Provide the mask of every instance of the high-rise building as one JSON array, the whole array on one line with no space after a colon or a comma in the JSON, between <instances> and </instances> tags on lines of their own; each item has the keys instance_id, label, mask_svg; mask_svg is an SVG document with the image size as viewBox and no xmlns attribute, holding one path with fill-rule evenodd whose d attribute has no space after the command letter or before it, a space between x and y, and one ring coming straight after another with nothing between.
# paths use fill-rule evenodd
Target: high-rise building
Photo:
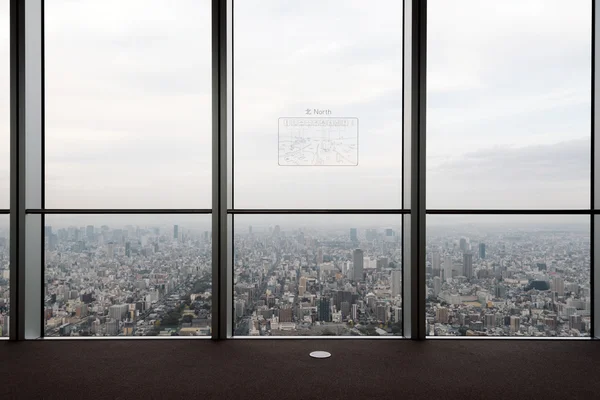
<instances>
[{"instance_id":1,"label":"high-rise building","mask_svg":"<svg viewBox=\"0 0 600 400\"><path fill-rule=\"evenodd\" d=\"M350 240L353 242L358 242L357 231L357 229L355 228L351 228L350 231Z\"/></svg>"},{"instance_id":2,"label":"high-rise building","mask_svg":"<svg viewBox=\"0 0 600 400\"><path fill-rule=\"evenodd\" d=\"M438 296L441 290L441 279L439 276L435 276L433 279L434 292L434 296Z\"/></svg>"},{"instance_id":3,"label":"high-rise building","mask_svg":"<svg viewBox=\"0 0 600 400\"><path fill-rule=\"evenodd\" d=\"M402 294L402 271L400 270L392 270L391 275L391 288L392 296L395 297Z\"/></svg>"},{"instance_id":4,"label":"high-rise building","mask_svg":"<svg viewBox=\"0 0 600 400\"><path fill-rule=\"evenodd\" d=\"M173 233L174 231L173 237L174 239L178 239L179 237L179 229L178 225L174 225L174 229Z\"/></svg>"},{"instance_id":5,"label":"high-rise building","mask_svg":"<svg viewBox=\"0 0 600 400\"><path fill-rule=\"evenodd\" d=\"M113 305L109 307L109 317L117 321L120 321L125 314L126 316L127 310L128 312L129 306L126 304L122 304L118 305Z\"/></svg>"},{"instance_id":6,"label":"high-rise building","mask_svg":"<svg viewBox=\"0 0 600 400\"><path fill-rule=\"evenodd\" d=\"M353 253L353 280L358 282L362 282L364 278L363 274L364 262L364 255L362 249L355 249Z\"/></svg>"},{"instance_id":7,"label":"high-rise building","mask_svg":"<svg viewBox=\"0 0 600 400\"><path fill-rule=\"evenodd\" d=\"M511 316L510 319L510 331L513 332L518 332L520 328L520 318L517 316Z\"/></svg>"},{"instance_id":8,"label":"high-rise building","mask_svg":"<svg viewBox=\"0 0 600 400\"><path fill-rule=\"evenodd\" d=\"M463 237L464 238L460 238L459 246L461 251L464 252L466 252L468 250L467 239Z\"/></svg>"},{"instance_id":9,"label":"high-rise building","mask_svg":"<svg viewBox=\"0 0 600 400\"><path fill-rule=\"evenodd\" d=\"M353 321L356 321L358 318L358 304L352 304L351 309L351 316Z\"/></svg>"},{"instance_id":10,"label":"high-rise building","mask_svg":"<svg viewBox=\"0 0 600 400\"><path fill-rule=\"evenodd\" d=\"M385 324L388 320L388 314L387 309L388 307L383 303L378 303L376 307L376 316L377 320Z\"/></svg>"},{"instance_id":11,"label":"high-rise building","mask_svg":"<svg viewBox=\"0 0 600 400\"><path fill-rule=\"evenodd\" d=\"M569 316L569 328L571 329L582 330L582 320L581 315L577 314L574 314Z\"/></svg>"},{"instance_id":12,"label":"high-rise building","mask_svg":"<svg viewBox=\"0 0 600 400\"><path fill-rule=\"evenodd\" d=\"M452 278L452 272L453 266L452 257L448 255L447 255L444 260L443 271L443 277L442 275L443 280L448 280L446 279Z\"/></svg>"},{"instance_id":13,"label":"high-rise building","mask_svg":"<svg viewBox=\"0 0 600 400\"><path fill-rule=\"evenodd\" d=\"M86 236L88 240L92 240L94 237L94 226L92 225L88 225L86 228Z\"/></svg>"},{"instance_id":14,"label":"high-rise building","mask_svg":"<svg viewBox=\"0 0 600 400\"><path fill-rule=\"evenodd\" d=\"M252 234L252 227L250 224L248 231L249 234Z\"/></svg>"},{"instance_id":15,"label":"high-rise building","mask_svg":"<svg viewBox=\"0 0 600 400\"><path fill-rule=\"evenodd\" d=\"M471 279L473 276L473 264L472 266L473 254L470 252L467 252L463 253L463 274L466 278Z\"/></svg>"},{"instance_id":16,"label":"high-rise building","mask_svg":"<svg viewBox=\"0 0 600 400\"><path fill-rule=\"evenodd\" d=\"M111 320L111 321L106 322L106 331L107 335L114 336L118 334L119 330L119 322L115 320Z\"/></svg>"},{"instance_id":17,"label":"high-rise building","mask_svg":"<svg viewBox=\"0 0 600 400\"><path fill-rule=\"evenodd\" d=\"M319 248L317 252L317 264L319 265L323 264L323 252L322 248Z\"/></svg>"},{"instance_id":18,"label":"high-rise building","mask_svg":"<svg viewBox=\"0 0 600 400\"><path fill-rule=\"evenodd\" d=\"M441 307L436 310L436 321L439 323L445 324L448 323L448 309L444 307Z\"/></svg>"},{"instance_id":19,"label":"high-rise building","mask_svg":"<svg viewBox=\"0 0 600 400\"><path fill-rule=\"evenodd\" d=\"M479 243L479 255L480 259L485 259L486 255L486 248L485 243Z\"/></svg>"},{"instance_id":20,"label":"high-rise building","mask_svg":"<svg viewBox=\"0 0 600 400\"><path fill-rule=\"evenodd\" d=\"M439 276L441 268L441 256L439 252L434 252L432 258L432 264L433 274L437 276Z\"/></svg>"},{"instance_id":21,"label":"high-rise building","mask_svg":"<svg viewBox=\"0 0 600 400\"><path fill-rule=\"evenodd\" d=\"M331 320L331 305L330 298L326 296L319 298L317 306L318 320L324 322L330 322Z\"/></svg>"},{"instance_id":22,"label":"high-rise building","mask_svg":"<svg viewBox=\"0 0 600 400\"><path fill-rule=\"evenodd\" d=\"M292 306L288 304L283 306L282 306L279 311L279 322L292 322Z\"/></svg>"},{"instance_id":23,"label":"high-rise building","mask_svg":"<svg viewBox=\"0 0 600 400\"><path fill-rule=\"evenodd\" d=\"M485 326L487 329L491 329L495 327L496 325L496 315L494 314L486 314L484 319L485 325Z\"/></svg>"},{"instance_id":24,"label":"high-rise building","mask_svg":"<svg viewBox=\"0 0 600 400\"><path fill-rule=\"evenodd\" d=\"M307 278L303 276L301 278L300 276L299 283L298 292L300 296L303 296L306 290L307 280Z\"/></svg>"},{"instance_id":25,"label":"high-rise building","mask_svg":"<svg viewBox=\"0 0 600 400\"><path fill-rule=\"evenodd\" d=\"M564 294L564 281L562 277L555 276L552 280L552 290L558 294L559 296L563 296Z\"/></svg>"},{"instance_id":26,"label":"high-rise building","mask_svg":"<svg viewBox=\"0 0 600 400\"><path fill-rule=\"evenodd\" d=\"M345 319L350 315L350 303L346 301L343 301L341 304L340 310L342 314L342 318Z\"/></svg>"}]
</instances>

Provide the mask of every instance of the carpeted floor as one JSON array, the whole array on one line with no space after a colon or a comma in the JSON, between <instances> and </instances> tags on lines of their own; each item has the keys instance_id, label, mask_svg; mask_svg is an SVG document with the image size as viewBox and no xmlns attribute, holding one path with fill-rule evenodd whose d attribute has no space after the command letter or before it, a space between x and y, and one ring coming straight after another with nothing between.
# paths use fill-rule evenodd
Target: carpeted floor
<instances>
[{"instance_id":1,"label":"carpeted floor","mask_svg":"<svg viewBox=\"0 0 600 400\"><path fill-rule=\"evenodd\" d=\"M500 340L431 340L423 342L400 340L233 340L218 342L203 340L79 340L64 341L0 342L0 399L305 399L596 399L600 398L600 342ZM319 360L309 358L308 353L313 350L328 350L334 355L329 359Z\"/></svg>"}]
</instances>

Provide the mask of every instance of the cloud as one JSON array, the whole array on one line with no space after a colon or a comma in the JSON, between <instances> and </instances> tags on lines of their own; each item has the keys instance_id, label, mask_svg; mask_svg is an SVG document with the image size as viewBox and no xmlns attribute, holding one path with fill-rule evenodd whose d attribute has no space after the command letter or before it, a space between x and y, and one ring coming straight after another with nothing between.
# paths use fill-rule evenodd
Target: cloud
<instances>
[{"instance_id":1,"label":"cloud","mask_svg":"<svg viewBox=\"0 0 600 400\"><path fill-rule=\"evenodd\" d=\"M495 147L471 153L428 169L427 181L428 197L427 204L429 208L575 208L589 208L590 192L590 140L575 140L549 145L530 146L519 148Z\"/></svg>"}]
</instances>

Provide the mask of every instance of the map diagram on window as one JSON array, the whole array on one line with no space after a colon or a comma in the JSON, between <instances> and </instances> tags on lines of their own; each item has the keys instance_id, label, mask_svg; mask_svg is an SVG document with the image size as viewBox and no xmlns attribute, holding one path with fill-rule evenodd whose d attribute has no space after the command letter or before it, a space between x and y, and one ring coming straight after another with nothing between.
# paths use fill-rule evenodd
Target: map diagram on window
<instances>
[{"instance_id":1,"label":"map diagram on window","mask_svg":"<svg viewBox=\"0 0 600 400\"><path fill-rule=\"evenodd\" d=\"M358 118L338 117L321 118L307 117L287 117L279 119L278 142L279 150L278 154L280 166L358 166Z\"/></svg>"}]
</instances>

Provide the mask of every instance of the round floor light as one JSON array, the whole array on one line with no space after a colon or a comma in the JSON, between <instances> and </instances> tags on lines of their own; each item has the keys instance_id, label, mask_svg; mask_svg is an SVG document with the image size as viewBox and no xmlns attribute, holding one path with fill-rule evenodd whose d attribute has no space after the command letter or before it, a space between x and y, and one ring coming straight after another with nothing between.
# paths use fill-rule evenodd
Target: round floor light
<instances>
[{"instance_id":1,"label":"round floor light","mask_svg":"<svg viewBox=\"0 0 600 400\"><path fill-rule=\"evenodd\" d=\"M324 351L314 351L310 353L310 357L315 358L322 359L331 357L331 353Z\"/></svg>"}]
</instances>

